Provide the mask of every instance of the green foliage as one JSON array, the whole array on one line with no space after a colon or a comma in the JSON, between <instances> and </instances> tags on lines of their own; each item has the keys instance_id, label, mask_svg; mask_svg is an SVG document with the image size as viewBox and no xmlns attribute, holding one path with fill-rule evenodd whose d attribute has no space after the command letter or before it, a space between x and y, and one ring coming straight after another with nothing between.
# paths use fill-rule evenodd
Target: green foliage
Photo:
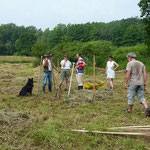
<instances>
[{"instance_id":1,"label":"green foliage","mask_svg":"<svg viewBox=\"0 0 150 150\"><path fill-rule=\"evenodd\" d=\"M36 41L32 48L32 53L31 51L32 56L34 56L38 57L43 56L48 50L49 52L49 46L44 42L39 40L37 41Z\"/></svg>"},{"instance_id":2,"label":"green foliage","mask_svg":"<svg viewBox=\"0 0 150 150\"><path fill-rule=\"evenodd\" d=\"M112 42L104 41L95 41L87 42L81 43L83 42L76 42L78 41L70 43L65 43L57 45L51 52L55 55L54 56L53 60L56 61L58 57L59 58L63 58L63 55L66 54L68 55L70 60L72 61L76 61L76 55L77 53L81 53L83 56L87 64L87 65L91 66L93 61L93 55L96 55L96 62L97 66L102 67L106 66L105 65L105 61L107 60L108 56L112 54L112 52L117 48L112 45Z\"/></svg>"},{"instance_id":3,"label":"green foliage","mask_svg":"<svg viewBox=\"0 0 150 150\"><path fill-rule=\"evenodd\" d=\"M123 69L127 68L126 67L126 65L128 62L126 57L127 53L132 52L136 54L137 55L137 59L143 62L146 66L148 71L150 71L150 60L149 62L150 57L147 54L147 46L143 44L140 44L135 46L131 46L121 47L117 49L117 50L113 52L113 57L114 55L115 61L121 66L118 68Z\"/></svg>"},{"instance_id":4,"label":"green foliage","mask_svg":"<svg viewBox=\"0 0 150 150\"><path fill-rule=\"evenodd\" d=\"M145 29L147 33L146 41L145 41L148 46L149 55L150 57L150 0L140 0L139 4L138 4L141 9L141 17L143 17L143 22L145 25Z\"/></svg>"},{"instance_id":5,"label":"green foliage","mask_svg":"<svg viewBox=\"0 0 150 150\"><path fill-rule=\"evenodd\" d=\"M150 43L148 38L150 34L148 34L150 29L148 22L149 21L148 14L148 10L149 4L145 1L139 3L143 11L141 16L145 17L144 21L145 25L143 23L140 19L136 18L132 18L124 19L118 21L114 21L109 23L96 22L83 24L68 24L70 25L59 24L51 31L48 27L44 32L40 29L38 30L33 26L26 27L22 26L17 26L13 24L0 25L0 55L24 55L29 56L31 55L37 57L33 63L33 67L39 65L39 58L44 55L48 51L53 54L53 60L56 65L57 61L63 59L64 54L67 54L72 62L77 62L76 54L80 52L83 56L88 66L92 66L93 59L93 55L97 56L96 57L96 67L105 67L107 59L109 55L115 55L116 61L120 64L120 68L124 69L127 62L125 57L126 53L130 51L135 52L139 56L138 58L144 62L148 67L149 62L143 58L150 56L149 49L143 44L146 38L147 43ZM90 72L90 69L85 71L86 73ZM145 30L147 30L147 36Z\"/></svg>"},{"instance_id":6,"label":"green foliage","mask_svg":"<svg viewBox=\"0 0 150 150\"><path fill-rule=\"evenodd\" d=\"M60 44L66 43L70 42L70 43L78 41L79 42L87 42L104 40L106 41L110 41L116 46L124 46L135 45L139 43L143 43L143 42L145 38L145 33L144 29L143 24L140 19L136 18L129 18L127 19L123 19L119 21L115 21L108 23L97 22L82 24L68 24L70 25L58 24L52 31L51 29L50 31L48 27L44 32L40 29L37 30L34 26L25 27L23 26L17 26L14 24L9 24L1 25L0 28L0 55L14 55L12 54L21 55L31 55L31 50L34 45L36 41L41 41L48 45L51 49L55 48L56 47Z\"/></svg>"},{"instance_id":7,"label":"green foliage","mask_svg":"<svg viewBox=\"0 0 150 150\"><path fill-rule=\"evenodd\" d=\"M31 51L32 47L36 40L35 33L29 32L24 32L26 33L22 33L18 39L16 40L15 45L16 48L18 52L16 52L20 55L24 55L29 56L31 55Z\"/></svg>"}]
</instances>

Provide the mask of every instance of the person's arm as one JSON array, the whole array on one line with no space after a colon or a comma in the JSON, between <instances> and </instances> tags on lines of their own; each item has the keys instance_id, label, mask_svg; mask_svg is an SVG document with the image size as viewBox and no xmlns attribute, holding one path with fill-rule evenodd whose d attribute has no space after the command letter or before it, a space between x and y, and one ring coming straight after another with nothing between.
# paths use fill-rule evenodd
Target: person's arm
<instances>
[{"instance_id":1,"label":"person's arm","mask_svg":"<svg viewBox=\"0 0 150 150\"><path fill-rule=\"evenodd\" d=\"M73 66L71 62L70 63L70 67L72 67Z\"/></svg>"},{"instance_id":2,"label":"person's arm","mask_svg":"<svg viewBox=\"0 0 150 150\"><path fill-rule=\"evenodd\" d=\"M59 72L57 68L51 60L52 67L58 72Z\"/></svg>"},{"instance_id":3,"label":"person's arm","mask_svg":"<svg viewBox=\"0 0 150 150\"><path fill-rule=\"evenodd\" d=\"M125 89L127 89L128 83L128 82L130 78L131 71L127 70L125 80L125 84L124 85Z\"/></svg>"},{"instance_id":4,"label":"person's arm","mask_svg":"<svg viewBox=\"0 0 150 150\"><path fill-rule=\"evenodd\" d=\"M43 67L45 67L48 61L49 60L45 59L43 61Z\"/></svg>"},{"instance_id":5,"label":"person's arm","mask_svg":"<svg viewBox=\"0 0 150 150\"><path fill-rule=\"evenodd\" d=\"M145 67L143 71L144 81L144 86L146 89L147 81L147 74L146 69Z\"/></svg>"},{"instance_id":6,"label":"person's arm","mask_svg":"<svg viewBox=\"0 0 150 150\"><path fill-rule=\"evenodd\" d=\"M107 62L106 64L106 68L105 75L107 75L107 71L108 67L107 66Z\"/></svg>"},{"instance_id":7,"label":"person's arm","mask_svg":"<svg viewBox=\"0 0 150 150\"><path fill-rule=\"evenodd\" d=\"M116 67L115 69L114 67L114 71L119 67L119 63L118 65L115 61L114 63Z\"/></svg>"},{"instance_id":8,"label":"person's arm","mask_svg":"<svg viewBox=\"0 0 150 150\"><path fill-rule=\"evenodd\" d=\"M64 61L62 63L62 67L65 67L65 65L67 61L65 58Z\"/></svg>"},{"instance_id":9,"label":"person's arm","mask_svg":"<svg viewBox=\"0 0 150 150\"><path fill-rule=\"evenodd\" d=\"M84 62L86 61L83 61L83 65L84 67L88 65Z\"/></svg>"},{"instance_id":10,"label":"person's arm","mask_svg":"<svg viewBox=\"0 0 150 150\"><path fill-rule=\"evenodd\" d=\"M78 61L77 61L75 69L78 69L79 68L78 63Z\"/></svg>"}]
</instances>

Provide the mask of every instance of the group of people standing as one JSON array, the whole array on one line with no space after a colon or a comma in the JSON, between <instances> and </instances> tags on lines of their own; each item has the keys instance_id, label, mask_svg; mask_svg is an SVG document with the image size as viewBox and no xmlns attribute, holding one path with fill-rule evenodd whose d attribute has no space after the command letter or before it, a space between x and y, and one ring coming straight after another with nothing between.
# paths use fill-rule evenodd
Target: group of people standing
<instances>
[{"instance_id":1,"label":"group of people standing","mask_svg":"<svg viewBox=\"0 0 150 150\"><path fill-rule=\"evenodd\" d=\"M48 79L48 86L49 92L52 92L52 72L54 68L57 72L59 72L51 59L52 55L53 54L47 53L45 55L45 59L43 61L44 74L43 79L43 93L45 93L45 89L47 82ZM64 82L65 82L65 89L63 90L67 91L68 86L68 82L70 74L70 68L72 67L72 63L69 60L67 55L64 55L64 59L60 62L61 68L61 81L59 85L58 90L61 90L61 87ZM78 53L77 55L76 53L77 61L75 65L75 70L76 78L78 86L78 90L83 89L83 77L86 64L80 53Z\"/></svg>"},{"instance_id":2,"label":"group of people standing","mask_svg":"<svg viewBox=\"0 0 150 150\"><path fill-rule=\"evenodd\" d=\"M135 96L137 96L141 104L145 107L146 111L146 117L150 117L150 109L147 104L146 100L144 97L144 90L146 87L147 79L147 75L145 65L141 62L137 60L136 59L136 55L133 53L128 53L127 56L128 62L126 70L126 77L124 86L126 90L128 87L128 106L129 106L127 110L124 111L127 113L132 113L133 106L134 104ZM51 93L52 91L52 70L54 69L58 72L59 72L54 64L51 59L52 54L46 52L45 57L46 57L43 61L44 74L43 79L43 93L45 93L45 87L48 79L48 88ZM58 89L62 90L61 89L62 84L65 82L65 91L67 91L69 77L70 75L70 68L72 67L72 63L68 60L68 56L66 54L63 59L60 63L61 67L61 81ZM75 65L75 70L76 78L78 86L78 90L84 89L83 88L83 77L86 64L80 53L79 53L75 56L77 56L77 61ZM110 84L110 88L113 90L114 88L113 81L115 77L115 71L119 66L114 60L113 62L113 57L109 55L109 60L106 65L106 75L109 80Z\"/></svg>"}]
</instances>

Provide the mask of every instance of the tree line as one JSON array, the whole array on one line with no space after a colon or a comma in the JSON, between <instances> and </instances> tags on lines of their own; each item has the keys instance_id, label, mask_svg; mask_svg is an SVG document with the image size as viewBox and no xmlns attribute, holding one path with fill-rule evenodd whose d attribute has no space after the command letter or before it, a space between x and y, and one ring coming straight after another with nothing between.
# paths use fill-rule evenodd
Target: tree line
<instances>
[{"instance_id":1,"label":"tree line","mask_svg":"<svg viewBox=\"0 0 150 150\"><path fill-rule=\"evenodd\" d=\"M140 43L144 43L146 36L143 23L140 19L136 18L127 18L129 19L124 19L119 21L115 21L108 23L101 23L103 22L97 23L97 22L82 24L68 24L70 25L58 24L52 31L48 28L44 31L33 26L26 27L22 26L18 26L12 23L3 25L0 26L0 55L25 55L27 56L34 55L34 52L32 55L32 51L34 51L36 47L41 46L42 49L48 49L50 50L57 46L61 43L71 43L76 41L81 42L99 41L100 40L106 41L110 41L114 44L113 45L118 47L123 46L133 46Z\"/></svg>"},{"instance_id":2,"label":"tree line","mask_svg":"<svg viewBox=\"0 0 150 150\"><path fill-rule=\"evenodd\" d=\"M125 67L126 61L125 57L127 52L132 51L139 55L140 60L145 62L149 56L149 51L148 47L144 44L148 36L146 29L145 31L146 26L142 20L136 17L134 18L123 19L118 21L114 21L109 23L96 22L83 24L68 24L70 25L59 24L53 29L51 30L48 28L43 31L33 26L26 27L22 26L18 26L14 24L6 24L0 26L0 55L13 55L34 56L39 57L45 53L45 52L50 51L54 56L54 62L57 61L56 58L62 58L65 53L68 55L71 61L75 61L75 54L78 52L82 53L85 57L86 60L90 65L92 61L92 55L96 55L96 65L99 67L105 67L105 63L109 55L113 55L118 62L118 63L122 64L122 69ZM150 64L148 61L145 63Z\"/></svg>"}]
</instances>

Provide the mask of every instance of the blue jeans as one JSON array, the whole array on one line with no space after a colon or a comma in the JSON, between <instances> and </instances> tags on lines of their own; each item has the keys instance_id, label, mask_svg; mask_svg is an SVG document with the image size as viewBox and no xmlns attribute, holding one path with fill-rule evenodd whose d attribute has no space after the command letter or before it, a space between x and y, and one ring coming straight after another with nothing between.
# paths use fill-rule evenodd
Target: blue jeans
<instances>
[{"instance_id":1,"label":"blue jeans","mask_svg":"<svg viewBox=\"0 0 150 150\"><path fill-rule=\"evenodd\" d=\"M48 87L50 92L52 89L52 72L44 72L43 81L43 87L44 89L47 83L47 79L48 81Z\"/></svg>"}]
</instances>

